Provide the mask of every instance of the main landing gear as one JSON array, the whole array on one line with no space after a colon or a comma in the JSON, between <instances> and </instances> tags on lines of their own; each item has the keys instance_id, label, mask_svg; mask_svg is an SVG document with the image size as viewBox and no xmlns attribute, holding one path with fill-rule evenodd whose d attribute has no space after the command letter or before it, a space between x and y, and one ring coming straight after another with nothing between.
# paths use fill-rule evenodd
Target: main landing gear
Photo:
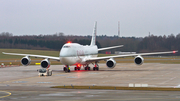
<instances>
[{"instance_id":1,"label":"main landing gear","mask_svg":"<svg viewBox=\"0 0 180 101\"><path fill-rule=\"evenodd\" d=\"M66 73L69 72L70 72L70 68L69 65L66 65L63 69ZM96 62L93 68L93 71L98 71L99 70L99 66ZM76 71L81 69L81 65L76 65L78 66L74 67L75 72ZM87 65L83 68L87 71L90 71L91 70L89 66L90 65Z\"/></svg>"},{"instance_id":2,"label":"main landing gear","mask_svg":"<svg viewBox=\"0 0 180 101\"><path fill-rule=\"evenodd\" d=\"M90 67L87 65L85 68L85 70L90 70Z\"/></svg>"},{"instance_id":3,"label":"main landing gear","mask_svg":"<svg viewBox=\"0 0 180 101\"><path fill-rule=\"evenodd\" d=\"M76 70L80 70L82 68L80 67L76 66L78 67L74 67L75 72Z\"/></svg>"},{"instance_id":4,"label":"main landing gear","mask_svg":"<svg viewBox=\"0 0 180 101\"><path fill-rule=\"evenodd\" d=\"M97 70L98 72L99 68L99 66L96 62L95 67L93 67L93 70L96 71Z\"/></svg>"},{"instance_id":5,"label":"main landing gear","mask_svg":"<svg viewBox=\"0 0 180 101\"><path fill-rule=\"evenodd\" d=\"M99 68L99 66L96 62L93 68L94 72L95 71L97 70L98 72ZM89 72L90 68L88 65L85 67L85 70L88 70Z\"/></svg>"}]
</instances>

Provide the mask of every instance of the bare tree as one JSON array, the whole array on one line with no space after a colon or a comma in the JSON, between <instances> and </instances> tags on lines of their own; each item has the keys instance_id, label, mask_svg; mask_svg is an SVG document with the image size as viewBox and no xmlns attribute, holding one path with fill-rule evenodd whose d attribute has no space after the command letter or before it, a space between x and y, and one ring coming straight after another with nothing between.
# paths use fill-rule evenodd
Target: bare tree
<instances>
[{"instance_id":1,"label":"bare tree","mask_svg":"<svg viewBox=\"0 0 180 101\"><path fill-rule=\"evenodd\" d=\"M8 32L2 32L1 34L0 32L0 36L11 37L13 36L13 34Z\"/></svg>"}]
</instances>

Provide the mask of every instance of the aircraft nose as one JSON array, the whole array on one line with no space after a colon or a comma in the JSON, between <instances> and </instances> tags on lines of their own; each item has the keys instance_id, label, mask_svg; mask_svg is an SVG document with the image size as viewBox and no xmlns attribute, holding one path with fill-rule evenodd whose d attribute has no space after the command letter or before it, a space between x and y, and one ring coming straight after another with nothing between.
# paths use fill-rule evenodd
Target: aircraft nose
<instances>
[{"instance_id":1,"label":"aircraft nose","mask_svg":"<svg viewBox=\"0 0 180 101\"><path fill-rule=\"evenodd\" d=\"M60 57L64 57L67 56L68 50L66 49L62 49L60 52Z\"/></svg>"}]
</instances>

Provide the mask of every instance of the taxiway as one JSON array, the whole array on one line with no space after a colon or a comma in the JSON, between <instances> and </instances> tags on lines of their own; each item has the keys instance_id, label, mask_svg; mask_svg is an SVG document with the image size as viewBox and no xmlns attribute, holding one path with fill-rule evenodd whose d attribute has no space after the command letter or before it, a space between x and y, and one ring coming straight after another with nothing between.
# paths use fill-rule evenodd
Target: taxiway
<instances>
[{"instance_id":1,"label":"taxiway","mask_svg":"<svg viewBox=\"0 0 180 101\"><path fill-rule=\"evenodd\" d=\"M100 64L100 71L86 71L82 70L78 71L74 71L74 67L71 67L71 73L64 73L62 65L51 65L50 69L54 70L53 71L53 75L45 77L39 77L37 70L41 66L31 66L23 67L25 66L0 68L0 100L25 100L23 99L30 100L38 100L36 101L45 100L87 100L135 100L139 101L150 100L159 100L163 101L168 100L180 100L180 91L137 91L115 90L91 90L85 89L87 90L77 89L63 89L49 88L55 86L73 85L78 86L111 86L126 87L134 85L135 86L145 85L149 87L165 87L180 88L180 75L179 77L180 69L180 64L171 64L149 63L145 63L140 66L138 66L132 63L123 63L121 64L117 64L114 69L108 69L104 64Z\"/></svg>"}]
</instances>

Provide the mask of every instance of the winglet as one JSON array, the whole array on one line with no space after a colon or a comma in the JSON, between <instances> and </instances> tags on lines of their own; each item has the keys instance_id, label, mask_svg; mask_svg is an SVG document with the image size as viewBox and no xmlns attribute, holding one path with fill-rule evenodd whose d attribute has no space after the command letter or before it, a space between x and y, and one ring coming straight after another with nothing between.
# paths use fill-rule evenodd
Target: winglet
<instances>
[{"instance_id":1,"label":"winglet","mask_svg":"<svg viewBox=\"0 0 180 101\"><path fill-rule=\"evenodd\" d=\"M90 46L92 46L96 45L96 36L97 26L97 22L95 22L94 28L92 36L91 42Z\"/></svg>"}]
</instances>

